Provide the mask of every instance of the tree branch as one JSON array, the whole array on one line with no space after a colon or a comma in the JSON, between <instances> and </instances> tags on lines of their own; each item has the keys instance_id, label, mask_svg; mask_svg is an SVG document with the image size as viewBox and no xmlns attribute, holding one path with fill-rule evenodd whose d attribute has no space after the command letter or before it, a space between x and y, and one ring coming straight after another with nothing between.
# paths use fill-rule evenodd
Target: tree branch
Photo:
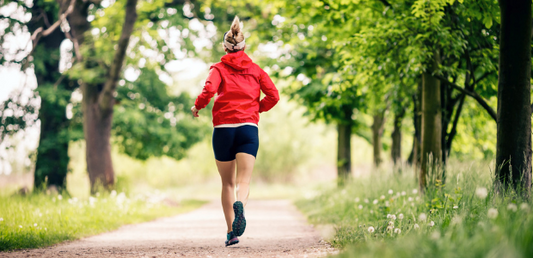
<instances>
[{"instance_id":1,"label":"tree branch","mask_svg":"<svg viewBox=\"0 0 533 258\"><path fill-rule=\"evenodd\" d=\"M71 0L69 6L65 12L59 15L59 19L53 24L46 29L45 31L43 27L41 27L37 28L31 36L31 42L33 42L33 45L31 50L28 56L32 55L39 41L40 37L44 36L48 36L50 34L62 24L62 22L66 20L67 16L74 10L74 5L76 1L77 0ZM25 70L28 66L30 62L26 61L26 63L22 66L22 70Z\"/></svg>"},{"instance_id":2,"label":"tree branch","mask_svg":"<svg viewBox=\"0 0 533 258\"><path fill-rule=\"evenodd\" d=\"M439 75L432 75L436 78L440 80L444 83L446 83L454 88L467 95L475 99L488 113L497 123L497 117L496 113L480 95L476 92L467 90L451 82L450 82L445 78Z\"/></svg>"},{"instance_id":3,"label":"tree branch","mask_svg":"<svg viewBox=\"0 0 533 258\"><path fill-rule=\"evenodd\" d=\"M127 0L126 6L126 13L125 20L121 34L118 42L118 46L115 53L114 58L104 85L102 93L99 97L99 105L101 110L106 112L112 110L113 106L112 100L113 101L117 83L120 73L122 69L129 41L137 18L136 5L138 0Z\"/></svg>"}]
</instances>

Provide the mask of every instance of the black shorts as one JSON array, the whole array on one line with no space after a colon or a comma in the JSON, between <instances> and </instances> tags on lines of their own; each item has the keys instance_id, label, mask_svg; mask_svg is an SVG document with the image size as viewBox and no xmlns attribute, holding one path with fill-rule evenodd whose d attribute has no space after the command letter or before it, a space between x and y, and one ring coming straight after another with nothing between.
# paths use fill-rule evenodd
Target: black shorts
<instances>
[{"instance_id":1,"label":"black shorts","mask_svg":"<svg viewBox=\"0 0 533 258\"><path fill-rule=\"evenodd\" d=\"M256 126L248 125L245 125L233 128L214 128L212 141L215 159L219 161L231 161L235 159L237 153L247 153L256 157L259 145L258 129Z\"/></svg>"}]
</instances>

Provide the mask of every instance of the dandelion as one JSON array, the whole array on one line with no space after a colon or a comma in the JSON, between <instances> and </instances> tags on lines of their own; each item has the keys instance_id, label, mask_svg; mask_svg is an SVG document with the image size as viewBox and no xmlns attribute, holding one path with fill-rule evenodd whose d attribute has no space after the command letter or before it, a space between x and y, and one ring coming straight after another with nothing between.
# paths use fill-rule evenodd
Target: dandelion
<instances>
[{"instance_id":1,"label":"dandelion","mask_svg":"<svg viewBox=\"0 0 533 258\"><path fill-rule=\"evenodd\" d=\"M488 190L484 187L478 187L475 192L476 196L482 199L485 199L486 198L488 194Z\"/></svg>"},{"instance_id":2,"label":"dandelion","mask_svg":"<svg viewBox=\"0 0 533 258\"><path fill-rule=\"evenodd\" d=\"M391 214L387 214L387 219L390 219L391 218Z\"/></svg>"},{"instance_id":3,"label":"dandelion","mask_svg":"<svg viewBox=\"0 0 533 258\"><path fill-rule=\"evenodd\" d=\"M361 205L358 206L359 209L363 209L363 206Z\"/></svg>"},{"instance_id":4,"label":"dandelion","mask_svg":"<svg viewBox=\"0 0 533 258\"><path fill-rule=\"evenodd\" d=\"M2 218L0 218L0 222L3 222L5 220Z\"/></svg>"},{"instance_id":5,"label":"dandelion","mask_svg":"<svg viewBox=\"0 0 533 258\"><path fill-rule=\"evenodd\" d=\"M388 231L392 231L394 228L394 226L389 226L385 229Z\"/></svg>"},{"instance_id":6,"label":"dandelion","mask_svg":"<svg viewBox=\"0 0 533 258\"><path fill-rule=\"evenodd\" d=\"M358 196L356 199L355 197L355 201L357 204L360 200Z\"/></svg>"},{"instance_id":7,"label":"dandelion","mask_svg":"<svg viewBox=\"0 0 533 258\"><path fill-rule=\"evenodd\" d=\"M57 198L58 200L62 200L62 195L58 195Z\"/></svg>"},{"instance_id":8,"label":"dandelion","mask_svg":"<svg viewBox=\"0 0 533 258\"><path fill-rule=\"evenodd\" d=\"M523 203L520 205L520 209L523 210L528 210L529 209L529 205L527 203Z\"/></svg>"},{"instance_id":9,"label":"dandelion","mask_svg":"<svg viewBox=\"0 0 533 258\"><path fill-rule=\"evenodd\" d=\"M490 208L488 211L488 212L487 216L492 219L495 219L498 215L498 210L494 208Z\"/></svg>"},{"instance_id":10,"label":"dandelion","mask_svg":"<svg viewBox=\"0 0 533 258\"><path fill-rule=\"evenodd\" d=\"M385 201L385 206L388 206L386 207L390 206L390 205L389 201Z\"/></svg>"},{"instance_id":11,"label":"dandelion","mask_svg":"<svg viewBox=\"0 0 533 258\"><path fill-rule=\"evenodd\" d=\"M47 228L43 228L45 229L46 232L47 230Z\"/></svg>"},{"instance_id":12,"label":"dandelion","mask_svg":"<svg viewBox=\"0 0 533 258\"><path fill-rule=\"evenodd\" d=\"M365 204L366 203L369 203L369 200L368 199L364 199Z\"/></svg>"},{"instance_id":13,"label":"dandelion","mask_svg":"<svg viewBox=\"0 0 533 258\"><path fill-rule=\"evenodd\" d=\"M413 194L417 194L418 192L418 190L417 189L413 189L412 192Z\"/></svg>"},{"instance_id":14,"label":"dandelion","mask_svg":"<svg viewBox=\"0 0 533 258\"><path fill-rule=\"evenodd\" d=\"M110 192L110 197L113 198L117 196L117 194L116 190L112 190L111 194Z\"/></svg>"},{"instance_id":15,"label":"dandelion","mask_svg":"<svg viewBox=\"0 0 533 258\"><path fill-rule=\"evenodd\" d=\"M399 220L403 220L404 216L403 214L399 214L398 217Z\"/></svg>"},{"instance_id":16,"label":"dandelion","mask_svg":"<svg viewBox=\"0 0 533 258\"><path fill-rule=\"evenodd\" d=\"M22 228L22 225L19 225L19 228Z\"/></svg>"},{"instance_id":17,"label":"dandelion","mask_svg":"<svg viewBox=\"0 0 533 258\"><path fill-rule=\"evenodd\" d=\"M434 221L429 221L431 222L427 224L431 227L433 227L435 225Z\"/></svg>"},{"instance_id":18,"label":"dandelion","mask_svg":"<svg viewBox=\"0 0 533 258\"><path fill-rule=\"evenodd\" d=\"M421 227L417 224L416 225L415 223L413 228L416 230L417 230Z\"/></svg>"},{"instance_id":19,"label":"dandelion","mask_svg":"<svg viewBox=\"0 0 533 258\"><path fill-rule=\"evenodd\" d=\"M395 230L394 228L394 233L399 234L401 233L401 229L400 228L396 228Z\"/></svg>"},{"instance_id":20,"label":"dandelion","mask_svg":"<svg viewBox=\"0 0 533 258\"><path fill-rule=\"evenodd\" d=\"M512 203L510 203L507 207L508 210L513 210L511 211L516 212L517 210L517 208L516 204Z\"/></svg>"},{"instance_id":21,"label":"dandelion","mask_svg":"<svg viewBox=\"0 0 533 258\"><path fill-rule=\"evenodd\" d=\"M409 202L412 202L413 200L412 196L411 198L410 196L408 199Z\"/></svg>"},{"instance_id":22,"label":"dandelion","mask_svg":"<svg viewBox=\"0 0 533 258\"><path fill-rule=\"evenodd\" d=\"M396 215L391 215L391 219L394 220L396 220Z\"/></svg>"},{"instance_id":23,"label":"dandelion","mask_svg":"<svg viewBox=\"0 0 533 258\"><path fill-rule=\"evenodd\" d=\"M394 227L394 223L395 222L391 221L389 223L388 221L388 226L390 226Z\"/></svg>"},{"instance_id":24,"label":"dandelion","mask_svg":"<svg viewBox=\"0 0 533 258\"><path fill-rule=\"evenodd\" d=\"M405 196L406 194L405 190L404 192L403 190L401 193L402 196Z\"/></svg>"},{"instance_id":25,"label":"dandelion","mask_svg":"<svg viewBox=\"0 0 533 258\"><path fill-rule=\"evenodd\" d=\"M374 206L376 204L378 204L378 200L376 198L373 202Z\"/></svg>"},{"instance_id":26,"label":"dandelion","mask_svg":"<svg viewBox=\"0 0 533 258\"><path fill-rule=\"evenodd\" d=\"M375 231L374 227L370 226L368 228L368 232L371 233L373 233Z\"/></svg>"},{"instance_id":27,"label":"dandelion","mask_svg":"<svg viewBox=\"0 0 533 258\"><path fill-rule=\"evenodd\" d=\"M428 218L427 217L425 213L421 213L418 218L420 221L424 221Z\"/></svg>"},{"instance_id":28,"label":"dandelion","mask_svg":"<svg viewBox=\"0 0 533 258\"><path fill-rule=\"evenodd\" d=\"M392 195L393 194L393 190L391 189L389 189L388 192L388 194Z\"/></svg>"},{"instance_id":29,"label":"dandelion","mask_svg":"<svg viewBox=\"0 0 533 258\"><path fill-rule=\"evenodd\" d=\"M456 206L453 206L453 209L458 209L458 208L457 204Z\"/></svg>"},{"instance_id":30,"label":"dandelion","mask_svg":"<svg viewBox=\"0 0 533 258\"><path fill-rule=\"evenodd\" d=\"M36 223L34 223L34 227L37 227L38 224Z\"/></svg>"},{"instance_id":31,"label":"dandelion","mask_svg":"<svg viewBox=\"0 0 533 258\"><path fill-rule=\"evenodd\" d=\"M385 199L385 196L383 195L379 198L383 200Z\"/></svg>"}]
</instances>

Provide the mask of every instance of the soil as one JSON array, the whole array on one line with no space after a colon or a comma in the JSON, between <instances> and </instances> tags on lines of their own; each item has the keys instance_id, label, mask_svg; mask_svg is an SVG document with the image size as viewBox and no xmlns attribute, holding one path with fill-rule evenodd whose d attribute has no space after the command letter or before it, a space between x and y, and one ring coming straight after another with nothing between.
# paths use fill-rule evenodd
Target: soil
<instances>
[{"instance_id":1,"label":"soil","mask_svg":"<svg viewBox=\"0 0 533 258\"><path fill-rule=\"evenodd\" d=\"M220 201L214 201L194 211L173 217L159 219L154 221L140 224L123 226L118 230L46 248L25 250L8 253L0 253L0 257L321 257L338 252L321 239L320 233L307 223L303 217L295 208L289 200L250 200L245 210L247 226L243 236L239 237L240 243L229 247L223 246L226 239L226 227Z\"/></svg>"}]
</instances>

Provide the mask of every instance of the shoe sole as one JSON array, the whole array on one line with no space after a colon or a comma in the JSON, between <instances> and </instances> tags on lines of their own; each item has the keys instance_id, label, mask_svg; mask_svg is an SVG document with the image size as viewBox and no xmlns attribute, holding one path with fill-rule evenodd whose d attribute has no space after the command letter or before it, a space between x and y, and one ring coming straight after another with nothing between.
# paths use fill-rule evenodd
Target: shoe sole
<instances>
[{"instance_id":1,"label":"shoe sole","mask_svg":"<svg viewBox=\"0 0 533 258\"><path fill-rule=\"evenodd\" d=\"M232 224L233 231L236 236L240 236L244 233L246 226L246 221L244 215L244 211L243 207L242 202L238 201L233 204L233 206L235 217L234 221Z\"/></svg>"},{"instance_id":2,"label":"shoe sole","mask_svg":"<svg viewBox=\"0 0 533 258\"><path fill-rule=\"evenodd\" d=\"M239 240L237 239L235 240L231 239L233 240L226 241L225 245L226 247L237 244L238 242L239 244Z\"/></svg>"}]
</instances>

